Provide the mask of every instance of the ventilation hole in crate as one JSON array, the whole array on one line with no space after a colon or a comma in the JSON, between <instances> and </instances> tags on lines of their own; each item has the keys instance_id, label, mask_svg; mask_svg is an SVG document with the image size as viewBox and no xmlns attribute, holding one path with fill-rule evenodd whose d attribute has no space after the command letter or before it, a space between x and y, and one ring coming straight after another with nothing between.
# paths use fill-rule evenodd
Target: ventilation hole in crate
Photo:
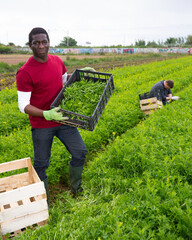
<instances>
[{"instance_id":1,"label":"ventilation hole in crate","mask_svg":"<svg viewBox=\"0 0 192 240\"><path fill-rule=\"evenodd\" d=\"M2 193L6 192L6 190L0 190L0 193Z\"/></svg>"},{"instance_id":2,"label":"ventilation hole in crate","mask_svg":"<svg viewBox=\"0 0 192 240\"><path fill-rule=\"evenodd\" d=\"M31 202L34 202L35 200L34 196L33 198L32 196L30 199Z\"/></svg>"},{"instance_id":3,"label":"ventilation hole in crate","mask_svg":"<svg viewBox=\"0 0 192 240\"><path fill-rule=\"evenodd\" d=\"M24 201L20 200L17 202L19 206L24 204L23 203L23 202Z\"/></svg>"},{"instance_id":4,"label":"ventilation hole in crate","mask_svg":"<svg viewBox=\"0 0 192 240\"><path fill-rule=\"evenodd\" d=\"M4 204L4 209L6 209L11 208L10 204L6 204L5 206Z\"/></svg>"},{"instance_id":5,"label":"ventilation hole in crate","mask_svg":"<svg viewBox=\"0 0 192 240\"><path fill-rule=\"evenodd\" d=\"M9 236L9 238L11 238L15 237L15 233L13 232L11 232Z\"/></svg>"}]
</instances>

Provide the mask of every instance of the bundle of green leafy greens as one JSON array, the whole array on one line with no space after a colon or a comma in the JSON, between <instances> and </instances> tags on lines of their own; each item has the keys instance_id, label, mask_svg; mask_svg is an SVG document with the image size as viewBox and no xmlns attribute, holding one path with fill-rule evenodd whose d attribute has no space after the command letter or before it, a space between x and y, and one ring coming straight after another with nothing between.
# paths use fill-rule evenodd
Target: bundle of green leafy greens
<instances>
[{"instance_id":1,"label":"bundle of green leafy greens","mask_svg":"<svg viewBox=\"0 0 192 240\"><path fill-rule=\"evenodd\" d=\"M64 98L61 103L60 106L62 109L66 110L86 116L92 116L93 113L102 95L106 85L106 82L96 81L97 82L89 81L83 79L83 80L75 82L67 87L65 90L64 94Z\"/></svg>"}]
</instances>

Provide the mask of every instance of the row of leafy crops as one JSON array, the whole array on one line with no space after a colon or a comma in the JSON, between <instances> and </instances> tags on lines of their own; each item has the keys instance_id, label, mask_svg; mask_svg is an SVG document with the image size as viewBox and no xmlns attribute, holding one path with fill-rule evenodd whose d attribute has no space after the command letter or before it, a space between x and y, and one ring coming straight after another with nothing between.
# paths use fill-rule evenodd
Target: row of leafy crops
<instances>
[{"instance_id":1,"label":"row of leafy crops","mask_svg":"<svg viewBox=\"0 0 192 240\"><path fill-rule=\"evenodd\" d=\"M192 138L191 115L192 58L188 56L180 59L159 62L138 66L126 67L112 71L116 88L94 131L80 130L89 152L83 176L84 195L76 199L72 199L68 192L58 193L56 202L50 207L50 219L47 225L37 230L28 230L18 239L159 239L190 239L192 230L192 202L191 198L192 168L191 158L192 152L191 142ZM15 88L9 90L5 89L0 92L0 111L5 116L0 122L0 149L1 153L0 162L9 161L29 156L33 159L33 151L29 124L27 118L20 119L21 115L16 107L17 97ZM174 95L181 96L180 100L167 105L147 117L139 110L139 94L150 90L153 84L164 79L171 79L175 80ZM55 138L52 149L52 155L48 172L50 183L55 183L61 180L68 182L68 163L70 156L59 141ZM8 110L12 105L14 110ZM24 122L19 126L19 120ZM10 117L12 113L16 118ZM6 123L9 127L5 128Z\"/></svg>"}]
</instances>

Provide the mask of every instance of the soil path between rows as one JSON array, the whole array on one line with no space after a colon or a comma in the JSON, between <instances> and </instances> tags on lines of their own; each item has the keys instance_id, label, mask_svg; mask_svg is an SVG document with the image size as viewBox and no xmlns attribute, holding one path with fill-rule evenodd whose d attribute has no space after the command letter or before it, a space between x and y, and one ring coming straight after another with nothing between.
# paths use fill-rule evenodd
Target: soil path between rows
<instances>
[{"instance_id":1,"label":"soil path between rows","mask_svg":"<svg viewBox=\"0 0 192 240\"><path fill-rule=\"evenodd\" d=\"M4 62L10 65L14 64L18 64L22 62L26 62L32 55L28 54L24 55L26 54L0 54L0 62ZM97 55L75 55L70 57L78 59L91 58L101 58L105 56ZM58 55L63 61L66 60L67 56L68 55Z\"/></svg>"}]
</instances>

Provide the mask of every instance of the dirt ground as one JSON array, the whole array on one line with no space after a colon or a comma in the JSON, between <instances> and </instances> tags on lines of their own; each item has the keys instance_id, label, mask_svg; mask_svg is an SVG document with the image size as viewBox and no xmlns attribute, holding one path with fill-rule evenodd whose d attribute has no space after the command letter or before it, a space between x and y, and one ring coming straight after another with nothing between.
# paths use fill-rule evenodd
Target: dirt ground
<instances>
[{"instance_id":1,"label":"dirt ground","mask_svg":"<svg viewBox=\"0 0 192 240\"><path fill-rule=\"evenodd\" d=\"M0 54L0 62L4 62L9 64L9 65L13 64L17 64L22 62L26 62L29 58L29 57L33 55L16 54ZM105 56L95 55L75 55L71 57L78 59L89 58L100 58ZM63 61L66 60L67 55L58 55Z\"/></svg>"}]
</instances>

